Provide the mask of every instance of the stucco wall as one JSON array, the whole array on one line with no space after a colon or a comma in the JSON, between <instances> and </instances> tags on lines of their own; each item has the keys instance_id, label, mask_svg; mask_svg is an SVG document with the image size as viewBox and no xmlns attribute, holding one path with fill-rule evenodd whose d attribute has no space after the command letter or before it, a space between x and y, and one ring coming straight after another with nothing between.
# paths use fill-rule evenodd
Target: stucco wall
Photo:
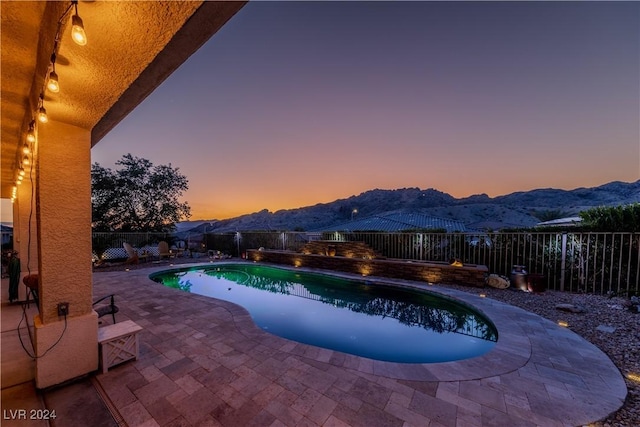
<instances>
[{"instance_id":1,"label":"stucco wall","mask_svg":"<svg viewBox=\"0 0 640 427\"><path fill-rule=\"evenodd\" d=\"M18 185L18 196L16 201L18 209L14 209L14 248L19 252L19 256L21 263L21 271L23 275L27 274L29 269L33 272L37 272L38 268L37 229L35 195L35 191L32 192L32 187L28 169L22 184ZM35 172L33 172L33 179L35 185Z\"/></svg>"},{"instance_id":2,"label":"stucco wall","mask_svg":"<svg viewBox=\"0 0 640 427\"><path fill-rule=\"evenodd\" d=\"M35 379L37 388L47 388L94 371L98 369L98 345L97 340L98 322L96 313L92 312L83 316L78 316L57 322L42 323L39 315L34 319L35 329L35 350L37 355Z\"/></svg>"},{"instance_id":3,"label":"stucco wall","mask_svg":"<svg viewBox=\"0 0 640 427\"><path fill-rule=\"evenodd\" d=\"M50 123L40 129L39 140L37 207L38 217L40 290L40 309L43 323L58 321L57 306L58 302L70 302L70 317L89 313L92 308L91 232L90 131L61 123Z\"/></svg>"},{"instance_id":4,"label":"stucco wall","mask_svg":"<svg viewBox=\"0 0 640 427\"><path fill-rule=\"evenodd\" d=\"M51 122L40 128L38 141L36 210L38 221L38 239L40 314L35 319L35 347L39 357L36 362L36 387L45 388L94 371L98 367L97 316L92 307L91 228L90 131L58 122ZM69 312L67 316L58 316L58 306L60 302L69 302Z\"/></svg>"}]
</instances>

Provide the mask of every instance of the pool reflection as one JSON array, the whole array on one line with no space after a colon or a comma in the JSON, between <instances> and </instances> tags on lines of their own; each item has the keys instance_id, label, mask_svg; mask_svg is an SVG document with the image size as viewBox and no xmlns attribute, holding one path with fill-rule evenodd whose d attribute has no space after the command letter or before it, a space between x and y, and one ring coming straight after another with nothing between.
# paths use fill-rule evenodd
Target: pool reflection
<instances>
[{"instance_id":1,"label":"pool reflection","mask_svg":"<svg viewBox=\"0 0 640 427\"><path fill-rule=\"evenodd\" d=\"M158 275L151 278L168 286L237 303L249 311L258 326L279 336L314 345L381 360L412 363L420 363L458 360L483 354L490 350L497 340L497 333L490 321L468 307L430 293L377 285L322 275L254 265L229 265Z\"/></svg>"}]
</instances>

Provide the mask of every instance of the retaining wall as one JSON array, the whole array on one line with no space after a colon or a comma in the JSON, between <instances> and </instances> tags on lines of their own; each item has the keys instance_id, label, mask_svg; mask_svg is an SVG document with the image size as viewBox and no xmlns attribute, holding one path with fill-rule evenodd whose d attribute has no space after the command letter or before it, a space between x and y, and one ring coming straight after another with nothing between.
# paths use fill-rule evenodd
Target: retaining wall
<instances>
[{"instance_id":1,"label":"retaining wall","mask_svg":"<svg viewBox=\"0 0 640 427\"><path fill-rule=\"evenodd\" d=\"M265 262L300 267L316 268L339 271L370 276L389 277L408 280L423 281L430 283L443 283L460 284L483 288L488 271L487 266L466 264L460 267L454 266L447 263L410 261L395 259L367 259L337 256L330 256L315 254L303 254L289 251L261 250L249 249L247 253L247 259L259 262Z\"/></svg>"}]
</instances>

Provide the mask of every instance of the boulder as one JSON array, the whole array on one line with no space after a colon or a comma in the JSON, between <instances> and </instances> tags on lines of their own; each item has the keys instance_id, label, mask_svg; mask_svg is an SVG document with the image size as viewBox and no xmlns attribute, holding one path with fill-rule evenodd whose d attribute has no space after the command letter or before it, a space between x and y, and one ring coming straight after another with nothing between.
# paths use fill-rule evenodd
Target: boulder
<instances>
[{"instance_id":1,"label":"boulder","mask_svg":"<svg viewBox=\"0 0 640 427\"><path fill-rule=\"evenodd\" d=\"M586 311L584 307L579 306L572 304L558 304L554 307L557 309L563 311L575 313L582 313Z\"/></svg>"}]
</instances>

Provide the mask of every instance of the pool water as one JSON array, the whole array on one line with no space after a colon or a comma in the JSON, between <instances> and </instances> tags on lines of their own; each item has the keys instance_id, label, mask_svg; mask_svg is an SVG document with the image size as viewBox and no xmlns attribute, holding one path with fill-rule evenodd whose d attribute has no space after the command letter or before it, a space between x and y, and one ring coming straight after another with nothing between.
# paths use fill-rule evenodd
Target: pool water
<instances>
[{"instance_id":1,"label":"pool water","mask_svg":"<svg viewBox=\"0 0 640 427\"><path fill-rule=\"evenodd\" d=\"M197 294L233 302L246 308L257 325L264 330L290 340L378 360L405 363L430 363L460 360L482 355L494 347L497 340L497 331L489 320L469 307L428 292L368 283L367 281L349 280L326 275L251 264L216 264L218 265L161 272L152 275L151 279L170 287Z\"/></svg>"}]
</instances>

